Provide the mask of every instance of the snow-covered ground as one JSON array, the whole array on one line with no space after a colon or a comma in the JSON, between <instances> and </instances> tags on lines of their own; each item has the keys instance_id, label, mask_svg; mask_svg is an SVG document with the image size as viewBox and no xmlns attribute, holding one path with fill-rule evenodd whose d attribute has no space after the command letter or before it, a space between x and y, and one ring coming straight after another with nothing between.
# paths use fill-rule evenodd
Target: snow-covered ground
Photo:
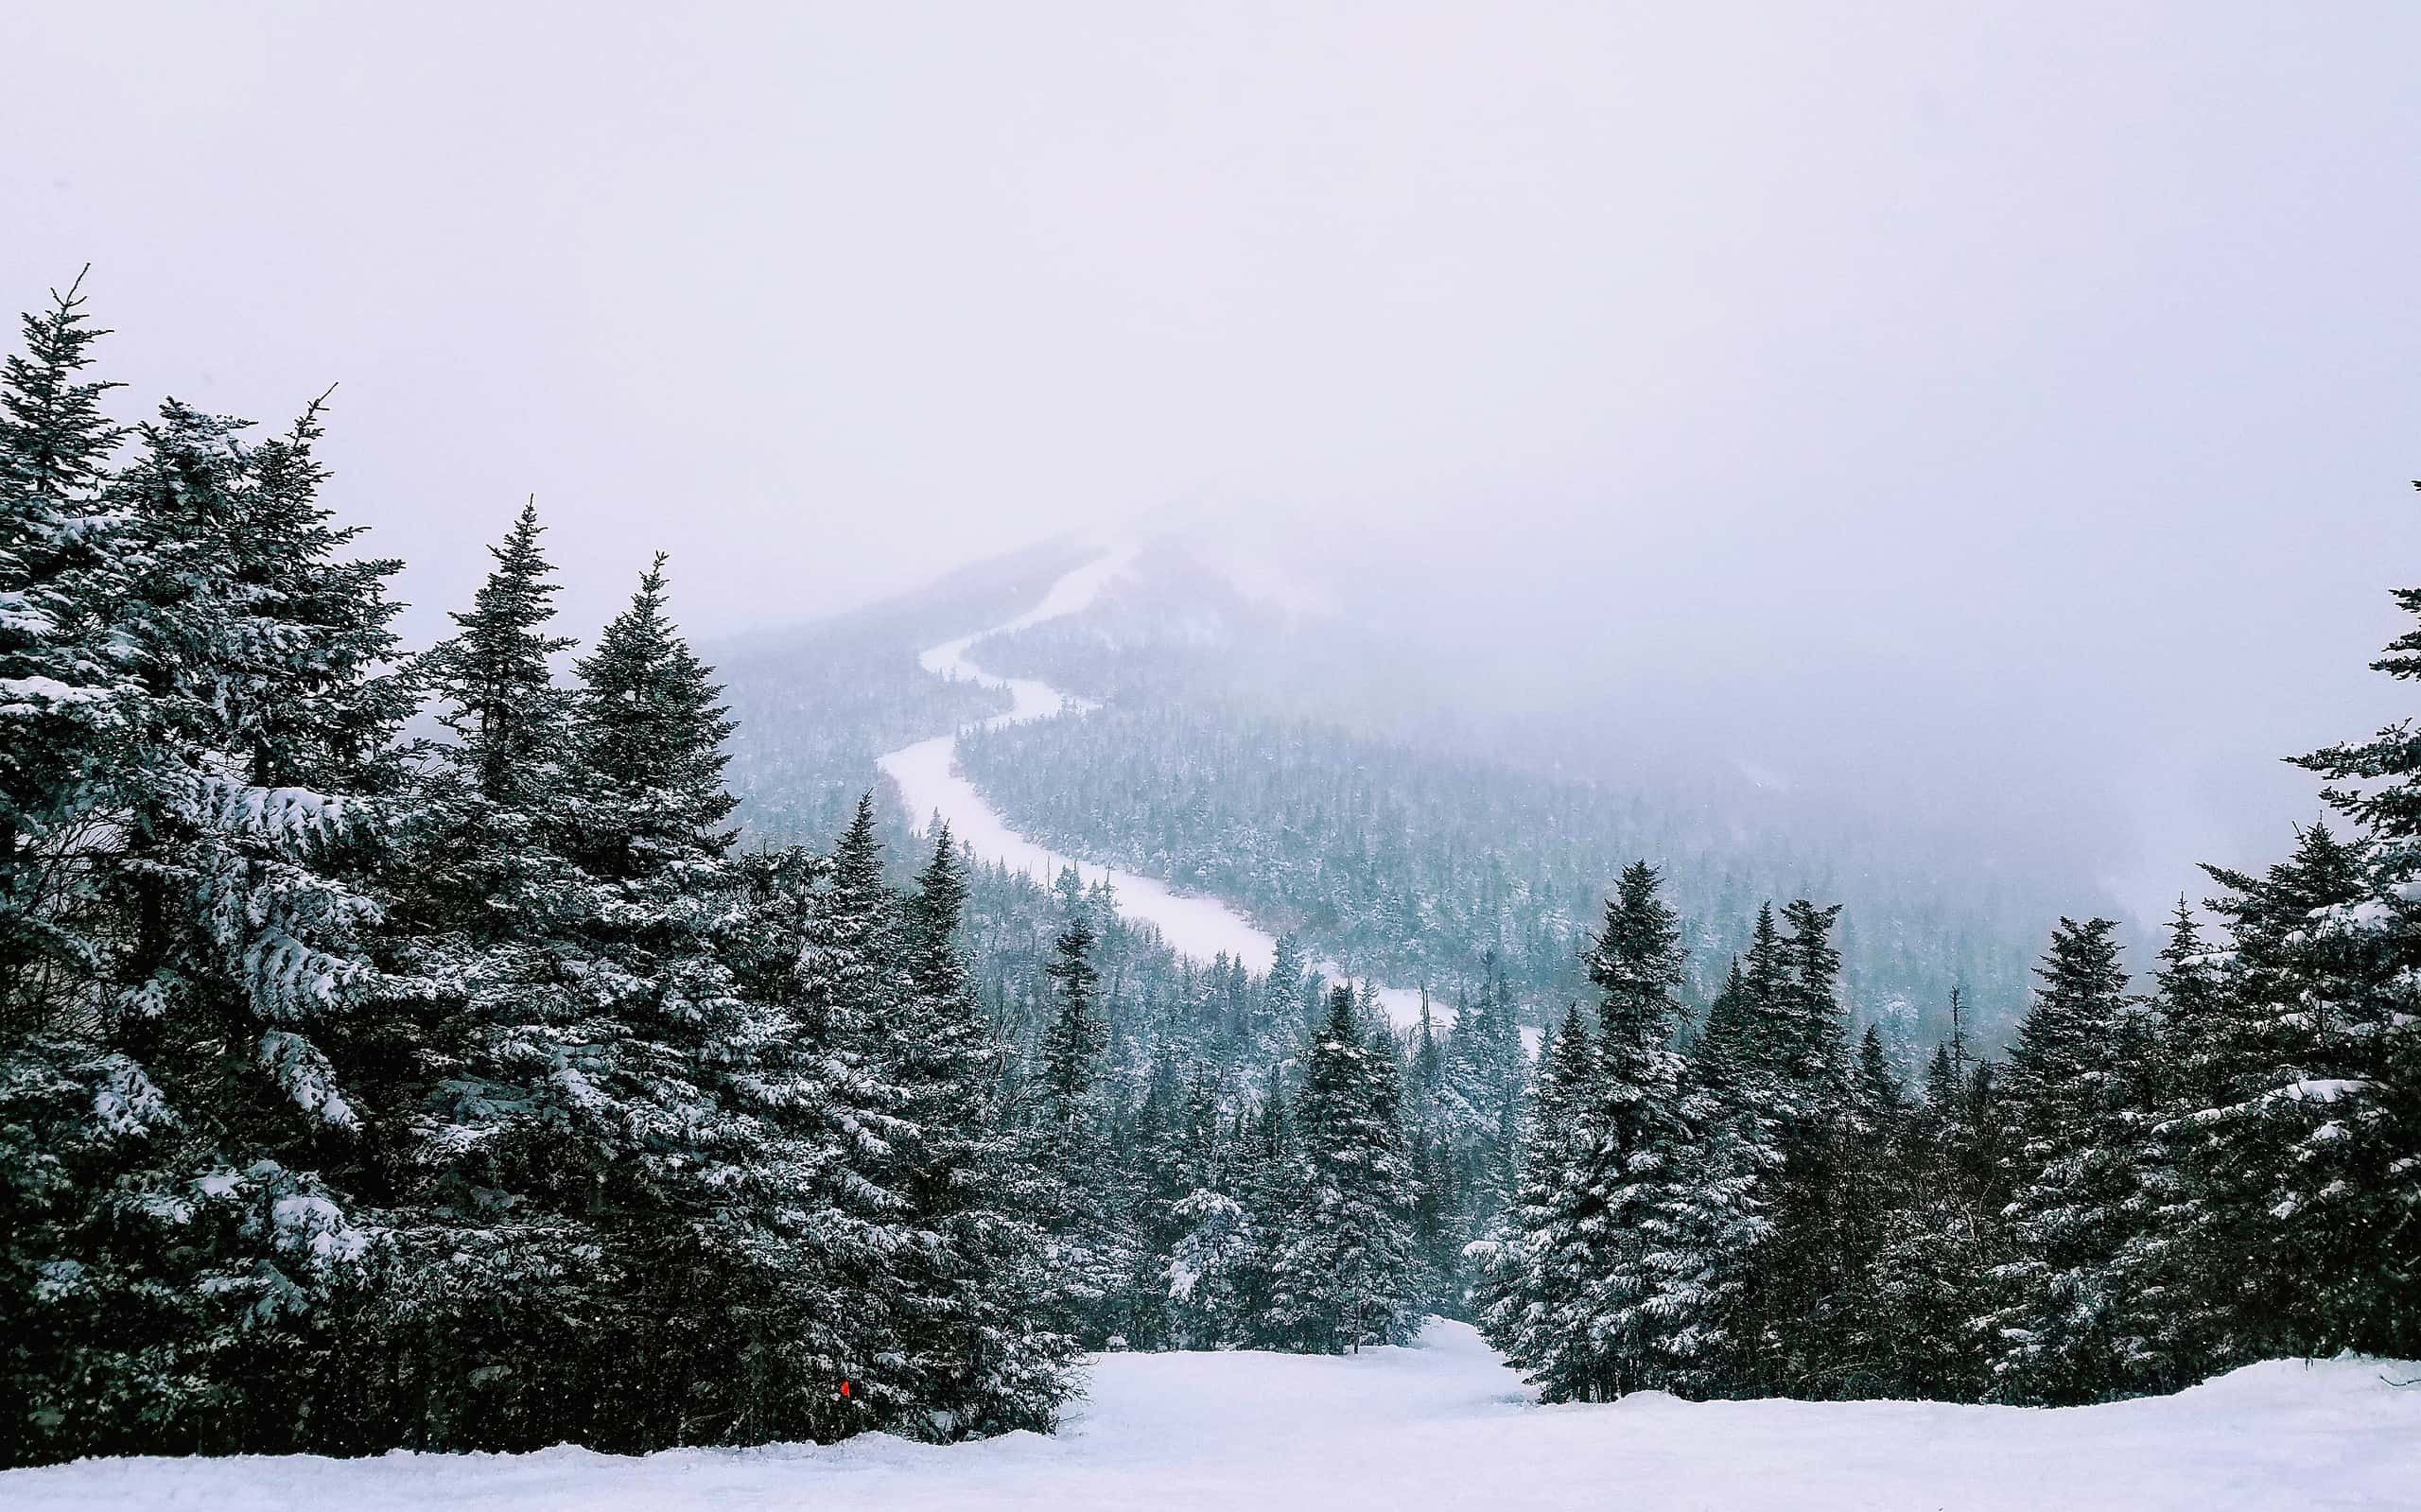
<instances>
[{"instance_id":1,"label":"snow-covered ground","mask_svg":"<svg viewBox=\"0 0 2421 1512\"><path fill-rule=\"evenodd\" d=\"M132 1512L158 1508L331 1512L812 1508L822 1512L967 1512L1010 1508L1351 1512L1351 1508L1812 1512L1855 1509L2099 1512L2412 1508L2421 1503L2421 1389L2389 1385L2416 1370L2357 1360L2257 1364L2173 1397L2083 1409L2038 1410L1905 1403L1686 1402L1646 1394L1609 1406L1538 1407L1466 1326L1434 1322L1419 1347L1335 1358L1245 1353L1103 1356L1094 1362L1090 1398L1058 1436L1021 1435L938 1448L872 1434L836 1446L685 1451L621 1459L565 1447L525 1455L409 1455L344 1461L310 1457L99 1461L0 1474L0 1504L17 1512Z\"/></svg>"},{"instance_id":2,"label":"snow-covered ground","mask_svg":"<svg viewBox=\"0 0 2421 1512\"><path fill-rule=\"evenodd\" d=\"M1018 833L956 768L956 732L911 744L879 757L879 765L898 790L904 808L920 829L937 813L949 824L953 836L984 859L1045 881L1071 866L1089 882L1106 878L1126 915L1153 922L1177 952L1205 961L1223 952L1256 972L1266 970L1275 953L1275 938L1214 897L1178 893L1162 880L1060 854ZM997 626L929 648L918 659L926 671L1009 691L1012 708L982 722L989 728L1086 711L1088 703L1036 680L1002 677L978 666L967 653L981 640L1085 611L1106 586L1130 568L1136 552L1131 547L1107 550L1058 579L1036 606ZM1379 988L1382 1006L1402 1026L1416 1023L1421 999L1419 988ZM1345 976L1333 962L1314 965L1332 979ZM1441 1027L1453 1017L1450 1004L1434 1008Z\"/></svg>"}]
</instances>

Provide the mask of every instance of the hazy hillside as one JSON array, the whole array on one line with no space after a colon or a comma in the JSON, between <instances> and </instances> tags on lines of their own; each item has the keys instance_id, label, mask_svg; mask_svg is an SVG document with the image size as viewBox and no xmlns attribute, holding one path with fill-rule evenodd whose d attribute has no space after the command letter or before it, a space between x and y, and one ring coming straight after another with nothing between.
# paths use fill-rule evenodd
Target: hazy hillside
<instances>
[{"instance_id":1,"label":"hazy hillside","mask_svg":"<svg viewBox=\"0 0 2421 1512\"><path fill-rule=\"evenodd\" d=\"M1702 1002L1742 945L1758 904L1801 895L1846 905L1841 934L1851 1008L1912 1047L1947 1032L1947 993L1962 985L1978 1027L1994 1036L2023 1010L2032 959L2060 913L2092 911L2099 892L2072 868L1995 853L1989 840L1839 793L1787 785L1753 766L1693 748L1693 731L1629 731L1615 743L1567 715L1477 719L1447 701L1454 692L1420 670L1388 665L1379 634L1331 610L1315 586L1271 570L1247 577L1193 551L1154 547L1087 613L984 642L986 665L1071 687L1106 705L1086 719L1019 725L962 741L963 765L1010 818L1055 845L1238 901L1271 929L1299 931L1308 949L1397 984L1428 983L1443 1000L1472 987L1493 949L1525 999L1544 1012L1581 991L1576 950L1616 871L1640 858L1664 867L1685 920Z\"/></svg>"}]
</instances>

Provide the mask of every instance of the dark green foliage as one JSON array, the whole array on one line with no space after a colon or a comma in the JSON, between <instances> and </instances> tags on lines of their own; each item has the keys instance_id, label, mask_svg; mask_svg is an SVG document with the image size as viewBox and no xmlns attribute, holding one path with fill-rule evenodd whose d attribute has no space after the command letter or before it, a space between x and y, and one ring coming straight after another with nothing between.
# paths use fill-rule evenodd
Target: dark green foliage
<instances>
[{"instance_id":1,"label":"dark green foliage","mask_svg":"<svg viewBox=\"0 0 2421 1512\"><path fill-rule=\"evenodd\" d=\"M1051 1280L1018 1205L999 1099L1001 1057L958 952L965 890L944 847L909 901L884 879L867 805L829 860L796 851L733 858L718 688L667 618L660 558L566 688L553 681L552 576L526 509L457 635L417 662L397 655L386 582L400 565L363 557L320 502L319 407L277 437L170 401L117 462L72 292L26 325L26 351L0 374L0 622L7 876L0 936L1 1440L11 1462L94 1452L530 1448L569 1439L609 1449L840 1435L872 1426L930 1437L1049 1425L1069 1388L1070 1344L1049 1329ZM398 732L427 690L452 739L406 745Z\"/></svg>"},{"instance_id":2,"label":"dark green foliage","mask_svg":"<svg viewBox=\"0 0 2421 1512\"><path fill-rule=\"evenodd\" d=\"M99 408L111 384L84 377L98 332L87 326L78 288L72 287L43 313L23 318L24 351L0 361L0 1029L30 1030L60 1015L75 1015L107 948L80 902L95 885L94 829L106 826L128 766L140 756L125 736L133 693L128 668L111 636L108 608L123 592L119 532L104 495L102 463L124 434Z\"/></svg>"},{"instance_id":3,"label":"dark green foliage","mask_svg":"<svg viewBox=\"0 0 2421 1512\"><path fill-rule=\"evenodd\" d=\"M440 716L458 739L460 761L482 795L500 804L521 796L543 775L560 739L569 699L549 671L549 657L576 645L574 638L548 634L556 586L539 542L543 530L532 501L522 509L504 543L488 548L496 565L476 596L471 612L454 614L458 635L435 648L425 659L427 676L448 705Z\"/></svg>"},{"instance_id":4,"label":"dark green foliage","mask_svg":"<svg viewBox=\"0 0 2421 1512\"><path fill-rule=\"evenodd\" d=\"M1366 1041L1350 988L1332 989L1327 1017L1311 1042L1294 1123L1299 1187L1277 1262L1279 1277L1271 1310L1271 1328L1297 1347L1325 1353L1409 1340L1418 1320L1416 1302L1423 1293L1410 1225L1410 1181L1399 1121L1401 1090L1390 1047Z\"/></svg>"},{"instance_id":5,"label":"dark green foliage","mask_svg":"<svg viewBox=\"0 0 2421 1512\"><path fill-rule=\"evenodd\" d=\"M2142 1345L2128 1328L2132 1309L2118 1283L2116 1260L2128 1243L2140 1194L2127 1122L2131 1061L2125 1040L2133 1011L2109 919L2062 921L2039 972L2044 983L2012 1048L2002 1083L2014 1127L2012 1198L2003 1216L2009 1258L1994 1272L1995 1393L2006 1399L2029 1402L2083 1400L2128 1392Z\"/></svg>"},{"instance_id":6,"label":"dark green foliage","mask_svg":"<svg viewBox=\"0 0 2421 1512\"><path fill-rule=\"evenodd\" d=\"M523 509L452 637L415 659L395 645L392 576L322 505L319 406L276 436L171 401L132 432L109 422L74 289L30 319L0 378L0 1443L12 1463L88 1453L747 1443L880 1430L937 1439L1053 1424L1079 1347L1335 1349L1407 1340L1428 1310L1472 1315L1550 1399L1609 1399L1633 1390L2070 1402L2171 1388L2264 1355L2421 1347L2421 743L2408 723L2307 757L2338 814L2264 873L2220 871L2207 922L2180 904L2149 996L2131 995L2109 921L2060 922L2006 1063L1976 1058L1959 993L1912 1093L1849 976L1937 971L1961 952L1803 900L1752 910L1738 881L1681 873L1715 919L1681 919L1663 868L1631 864L1600 899L1568 790L1483 793L1453 843L1418 860L1394 797L1282 783L1264 794L1300 833L1280 856L1217 790L1177 814L1149 750L1129 786L1177 841L1161 858L1299 919L1315 937L1454 988L1454 1022L1389 1026L1369 984L1326 982L1289 935L1269 970L1183 960L1071 872L1048 890L958 853L945 829L906 860L874 793L834 799L837 752L981 704L967 689L878 699L823 746L808 808L758 816L760 836L823 813L834 845L736 853L723 690L671 621L661 557L563 685L541 525ZM1521 1049L1524 991L1586 985L1532 1066ZM2417 630L2376 665L2421 677ZM402 738L426 704L445 738Z\"/></svg>"}]
</instances>

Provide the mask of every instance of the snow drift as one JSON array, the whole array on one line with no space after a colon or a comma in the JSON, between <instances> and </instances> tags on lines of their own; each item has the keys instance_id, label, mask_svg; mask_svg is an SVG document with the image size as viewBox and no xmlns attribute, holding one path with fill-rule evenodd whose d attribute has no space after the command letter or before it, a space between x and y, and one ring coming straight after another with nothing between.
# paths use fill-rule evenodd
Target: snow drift
<instances>
[{"instance_id":1,"label":"snow drift","mask_svg":"<svg viewBox=\"0 0 2421 1512\"><path fill-rule=\"evenodd\" d=\"M1338 1358L1258 1353L1110 1355L1094 1360L1089 1397L1055 1438L1027 1434L945 1448L870 1434L840 1445L678 1451L623 1459L566 1447L523 1455L391 1455L347 1462L308 1456L96 1461L0 1474L0 1503L18 1512L186 1509L520 1512L784 1507L933 1512L993 1508L1315 1509L1622 1508L1622 1512L1871 1509L2411 1509L2421 1483L2421 1390L2393 1386L2421 1369L2354 1359L2252 1365L2174 1397L2066 1410L1911 1403L1689 1402L1647 1393L1610 1405L1541 1407L1467 1326L1434 1320L1419 1346Z\"/></svg>"}]
</instances>

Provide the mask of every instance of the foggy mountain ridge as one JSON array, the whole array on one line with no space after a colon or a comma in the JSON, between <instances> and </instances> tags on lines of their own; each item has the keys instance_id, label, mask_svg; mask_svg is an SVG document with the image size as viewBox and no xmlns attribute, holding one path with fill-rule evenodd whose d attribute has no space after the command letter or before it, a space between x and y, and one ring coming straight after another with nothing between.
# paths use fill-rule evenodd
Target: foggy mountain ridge
<instances>
[{"instance_id":1,"label":"foggy mountain ridge","mask_svg":"<svg viewBox=\"0 0 2421 1512\"><path fill-rule=\"evenodd\" d=\"M1852 1012L1890 1025L1904 1050L1941 1031L1950 986L1968 991L1972 1026L1994 1037L2022 1011L2040 938L2061 913L2091 912L2101 895L2081 869L2046 847L2027 851L1982 829L1864 803L1861 795L1697 741L1685 726L1607 734L1616 709L1472 710L1435 667L1404 665L1394 637L1323 577L1174 535L1150 539L1082 613L980 642L985 667L1054 684L1102 705L1100 710L966 740L959 757L1012 819L1049 842L1224 896L1395 982L1428 982L1443 1001L1475 982L1484 951L1498 948L1540 1014L1573 992L1579 932L1619 866L1643 856L1679 869L1681 900L1698 905L1695 967L1703 1001L1759 902L1797 894L1849 903ZM733 769L753 827L775 835L813 834L874 780L870 756L892 742L999 710L966 685L941 682L914 666L920 646L1005 617L1052 564L1100 548L1068 540L956 574L956 582L989 585L965 607L944 586L717 651L740 723ZM1350 784L1358 803L1427 805L1385 823L1396 834L1325 844L1449 845L1433 857L1501 848L1544 895L1487 904L1507 922L1482 926L1476 891L1439 874L1418 885L1431 913L1412 952L1385 943L1392 924L1352 925L1264 871L1337 863L1314 839L1253 841L1232 832L1147 843L1131 826L1205 776L1182 747L1240 738L1318 751L1291 781ZM1249 805L1221 823L1254 827L1278 821L1248 804L1295 804L1306 791L1246 801L1230 786L1221 802ZM864 711L903 698L900 716L851 734ZM812 727L828 739L812 756L792 730ZM1172 761L1139 787L1136 762ZM1266 862L1202 861L1252 852ZM1377 903L1335 901L1350 913Z\"/></svg>"}]
</instances>

